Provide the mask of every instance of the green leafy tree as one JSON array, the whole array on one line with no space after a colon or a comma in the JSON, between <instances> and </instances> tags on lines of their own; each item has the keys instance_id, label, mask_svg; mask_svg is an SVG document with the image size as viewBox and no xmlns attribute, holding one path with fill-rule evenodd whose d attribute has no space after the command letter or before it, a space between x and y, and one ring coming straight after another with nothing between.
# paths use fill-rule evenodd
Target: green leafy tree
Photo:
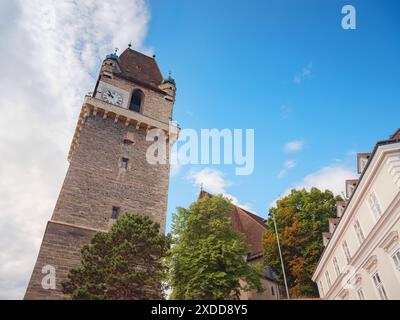
<instances>
[{"instance_id":1,"label":"green leafy tree","mask_svg":"<svg viewBox=\"0 0 400 320\"><path fill-rule=\"evenodd\" d=\"M335 197L331 191L327 190L323 192L316 188L312 188L309 192L305 190L292 190L290 194L277 202L277 206L270 209L270 217L266 223L269 227L264 237L264 253L265 263L275 269L282 280L283 278L280 260L272 217L272 213L275 216L280 239L283 258L290 292L292 297L317 297L318 293L317 288L311 279L317 263L323 251L322 233L328 231L328 219L336 216L336 201L341 200L341 197Z\"/></svg>"},{"instance_id":2,"label":"green leafy tree","mask_svg":"<svg viewBox=\"0 0 400 320\"><path fill-rule=\"evenodd\" d=\"M230 299L239 299L240 290L263 290L260 281L260 270L247 264L244 259L250 251L241 234L233 230L231 226L230 214L233 208L231 202L221 196L211 197L206 196L192 204L188 209L178 208L178 213L173 216L172 244L169 257L170 271L170 281L173 291L171 298L176 299L211 299L215 300Z\"/></svg>"},{"instance_id":3,"label":"green leafy tree","mask_svg":"<svg viewBox=\"0 0 400 320\"><path fill-rule=\"evenodd\" d=\"M162 293L161 282L165 280L166 270L162 260L169 247L169 239L159 232L159 225L146 216L135 214L125 214L112 227L109 232L99 232L95 234L89 245L85 245L81 251L81 265L71 270L62 285L64 293L77 300L127 300L150 299L162 299Z\"/></svg>"}]
</instances>

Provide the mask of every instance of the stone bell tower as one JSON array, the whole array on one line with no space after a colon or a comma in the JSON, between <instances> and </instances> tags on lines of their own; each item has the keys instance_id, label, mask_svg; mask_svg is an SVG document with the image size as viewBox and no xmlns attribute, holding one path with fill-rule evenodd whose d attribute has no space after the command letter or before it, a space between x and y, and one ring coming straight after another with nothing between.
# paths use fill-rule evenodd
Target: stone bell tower
<instances>
[{"instance_id":1,"label":"stone bell tower","mask_svg":"<svg viewBox=\"0 0 400 320\"><path fill-rule=\"evenodd\" d=\"M147 161L146 153L155 140L149 141L147 134L152 128L162 130L167 138L167 143L172 144L176 140L179 130L171 121L176 90L175 81L170 77L163 79L155 59L128 48L119 56L115 53L107 56L102 65L97 83L93 95L85 97L68 157L70 165L51 219L48 223L37 260L24 299L61 299L65 298L61 291L61 283L65 278L69 270L79 264L81 247L89 242L94 233L98 231L107 231L120 215L127 212L144 213L159 223L163 233L165 226L169 178L169 160L164 164L152 164ZM55 281L50 280L54 276Z\"/></svg>"}]
</instances>

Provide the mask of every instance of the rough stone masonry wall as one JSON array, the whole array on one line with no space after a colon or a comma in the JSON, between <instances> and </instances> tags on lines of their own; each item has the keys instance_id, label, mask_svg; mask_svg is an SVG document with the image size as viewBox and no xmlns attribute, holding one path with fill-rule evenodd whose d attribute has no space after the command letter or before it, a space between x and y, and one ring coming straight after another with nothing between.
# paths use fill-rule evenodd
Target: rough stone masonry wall
<instances>
[{"instance_id":1,"label":"rough stone masonry wall","mask_svg":"<svg viewBox=\"0 0 400 320\"><path fill-rule=\"evenodd\" d=\"M113 119L104 119L100 116L91 115L87 119L79 138L77 149L73 157L53 214L52 220L65 222L82 226L104 230L108 229L113 206L121 208L121 213L130 212L147 214L160 224L164 231L168 191L169 175L169 165L154 165L147 163L146 154L148 147L151 143L146 141L146 131L142 129L137 130L132 126L126 127L123 122L114 123ZM132 132L134 137L134 144L124 144L124 137L128 131ZM121 168L121 158L129 159L128 170Z\"/></svg>"},{"instance_id":2,"label":"rough stone masonry wall","mask_svg":"<svg viewBox=\"0 0 400 320\"><path fill-rule=\"evenodd\" d=\"M169 165L152 165L146 162L147 147L152 143L146 141L146 131L132 126L126 126L121 122L116 123L111 119L104 119L100 116L90 115L83 126L76 151L72 159L52 217L47 227L39 255L24 299L60 299L65 298L61 292L61 283L67 274L69 269L78 265L80 260L80 250L83 245L89 242L95 231L89 229L107 230L110 225L110 220L113 206L121 207L121 213L132 212L147 214L161 225L161 231L164 231L167 205L169 172ZM41 269L46 265L53 265L56 269L56 290L46 290L42 288L41 283L44 276ZM124 144L124 137L128 131L133 133L134 144ZM129 159L128 171L120 167L120 162L122 157Z\"/></svg>"},{"instance_id":3,"label":"rough stone masonry wall","mask_svg":"<svg viewBox=\"0 0 400 320\"><path fill-rule=\"evenodd\" d=\"M80 260L80 248L85 244L89 243L94 231L56 223L50 221L47 226L44 238L40 250L24 299L29 300L39 300L43 299L50 300L57 300L67 298L62 294L61 287L62 280L66 278L68 271L79 264ZM42 279L47 275L42 273L42 268L49 265L54 267L56 271L56 290L45 290L42 286Z\"/></svg>"}]
</instances>

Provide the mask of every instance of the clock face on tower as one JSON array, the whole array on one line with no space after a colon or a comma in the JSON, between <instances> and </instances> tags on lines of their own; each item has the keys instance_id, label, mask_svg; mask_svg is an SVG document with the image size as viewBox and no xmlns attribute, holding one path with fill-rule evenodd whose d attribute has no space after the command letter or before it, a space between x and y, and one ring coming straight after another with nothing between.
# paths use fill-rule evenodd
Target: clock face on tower
<instances>
[{"instance_id":1,"label":"clock face on tower","mask_svg":"<svg viewBox=\"0 0 400 320\"><path fill-rule=\"evenodd\" d=\"M121 106L122 106L123 102L123 98L122 95L116 92L109 89L105 89L102 95L103 102L104 101L114 105Z\"/></svg>"}]
</instances>

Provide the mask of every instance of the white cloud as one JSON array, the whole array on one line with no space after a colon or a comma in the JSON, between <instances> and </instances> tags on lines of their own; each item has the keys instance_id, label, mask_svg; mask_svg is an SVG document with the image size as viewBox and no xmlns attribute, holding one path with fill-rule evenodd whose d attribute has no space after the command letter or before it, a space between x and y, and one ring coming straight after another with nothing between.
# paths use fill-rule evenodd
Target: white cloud
<instances>
[{"instance_id":1,"label":"white cloud","mask_svg":"<svg viewBox=\"0 0 400 320\"><path fill-rule=\"evenodd\" d=\"M297 162L294 160L286 160L284 164L284 168L277 174L278 178L280 179L284 177L285 177L289 170L290 170L296 167L297 166Z\"/></svg>"},{"instance_id":2,"label":"white cloud","mask_svg":"<svg viewBox=\"0 0 400 320\"><path fill-rule=\"evenodd\" d=\"M178 175L182 168L182 162L180 161L181 155L178 151L177 148L173 147L172 149L171 147L170 166L170 176L172 177Z\"/></svg>"},{"instance_id":3,"label":"white cloud","mask_svg":"<svg viewBox=\"0 0 400 320\"><path fill-rule=\"evenodd\" d=\"M294 140L296 141L291 141L286 144L285 143L284 150L286 152L297 152L302 150L304 146L304 142L299 140Z\"/></svg>"},{"instance_id":4,"label":"white cloud","mask_svg":"<svg viewBox=\"0 0 400 320\"><path fill-rule=\"evenodd\" d=\"M312 187L316 187L322 190L330 190L336 195L341 195L341 193L345 191L345 180L357 178L358 176L354 170L342 166L333 165L324 167L318 171L310 174L306 176L303 180L295 184L295 188L298 189L305 188L309 191Z\"/></svg>"},{"instance_id":5,"label":"white cloud","mask_svg":"<svg viewBox=\"0 0 400 320\"><path fill-rule=\"evenodd\" d=\"M329 165L331 166L326 166L317 171L306 176L301 181L294 183L292 187L287 189L283 194L270 205L275 206L277 200L288 195L292 189L303 189L310 190L313 186L323 191L328 190L332 191L336 195L342 195L345 191L345 180L359 178L355 171L343 166L335 165Z\"/></svg>"},{"instance_id":6,"label":"white cloud","mask_svg":"<svg viewBox=\"0 0 400 320\"><path fill-rule=\"evenodd\" d=\"M189 180L191 180L198 186L202 186L206 189L211 193L216 194L226 194L226 188L232 184L226 180L222 172L214 169L209 168L205 168L197 171L191 171L188 176Z\"/></svg>"},{"instance_id":7,"label":"white cloud","mask_svg":"<svg viewBox=\"0 0 400 320\"><path fill-rule=\"evenodd\" d=\"M305 80L306 79L310 78L312 74L312 70L313 66L311 61L307 66L303 68L302 72L299 73L295 75L293 80L295 84L299 84Z\"/></svg>"},{"instance_id":8,"label":"white cloud","mask_svg":"<svg viewBox=\"0 0 400 320\"><path fill-rule=\"evenodd\" d=\"M240 204L237 198L228 193L227 193L226 189L233 184L230 181L226 180L224 175L221 171L213 169L207 167L200 170L191 170L188 175L187 178L200 188L201 187L212 194L218 195L221 194L231 199L234 204L239 206L247 210L251 211L251 205L247 204Z\"/></svg>"},{"instance_id":9,"label":"white cloud","mask_svg":"<svg viewBox=\"0 0 400 320\"><path fill-rule=\"evenodd\" d=\"M295 168L297 166L297 162L294 160L286 160L284 164L285 168L290 169Z\"/></svg>"},{"instance_id":10,"label":"white cloud","mask_svg":"<svg viewBox=\"0 0 400 320\"><path fill-rule=\"evenodd\" d=\"M23 297L36 258L47 221L51 216L67 167L66 157L78 114L85 94L93 89L101 60L116 47L125 48L132 39L135 47L141 47L147 32L149 16L145 0L112 0L106 1L84 0L79 1L67 0L48 1L42 0L19 1L1 1L0 6L0 47L2 51L0 83L1 87L0 104L1 111L0 124L0 195L0 217L2 222L0 226L0 299L18 299Z\"/></svg>"},{"instance_id":11,"label":"white cloud","mask_svg":"<svg viewBox=\"0 0 400 320\"><path fill-rule=\"evenodd\" d=\"M283 169L279 171L277 175L278 178L281 179L286 176L287 172L287 170L285 169Z\"/></svg>"}]
</instances>

